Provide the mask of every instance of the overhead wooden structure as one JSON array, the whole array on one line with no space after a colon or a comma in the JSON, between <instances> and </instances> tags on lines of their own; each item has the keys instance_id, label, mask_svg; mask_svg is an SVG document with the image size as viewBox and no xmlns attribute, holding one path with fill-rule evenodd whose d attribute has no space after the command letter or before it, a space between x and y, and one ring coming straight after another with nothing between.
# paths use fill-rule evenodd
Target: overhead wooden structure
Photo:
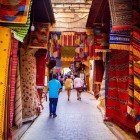
<instances>
[{"instance_id":1,"label":"overhead wooden structure","mask_svg":"<svg viewBox=\"0 0 140 140\"><path fill-rule=\"evenodd\" d=\"M92 25L98 24L102 24L102 25L110 22L110 13L108 0L93 0L91 6L88 17L86 25L87 28L91 28L94 26Z\"/></svg>"},{"instance_id":2,"label":"overhead wooden structure","mask_svg":"<svg viewBox=\"0 0 140 140\"><path fill-rule=\"evenodd\" d=\"M55 21L53 10L51 2L51 0L33 0L32 10L31 15L31 20L34 22L51 23L54 23Z\"/></svg>"}]
</instances>

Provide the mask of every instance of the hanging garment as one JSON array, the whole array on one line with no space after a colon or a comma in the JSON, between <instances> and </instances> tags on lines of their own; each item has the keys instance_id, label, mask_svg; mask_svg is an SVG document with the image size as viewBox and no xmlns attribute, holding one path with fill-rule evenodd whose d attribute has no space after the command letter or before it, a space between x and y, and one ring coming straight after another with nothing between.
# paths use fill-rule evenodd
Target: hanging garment
<instances>
[{"instance_id":1,"label":"hanging garment","mask_svg":"<svg viewBox=\"0 0 140 140\"><path fill-rule=\"evenodd\" d=\"M4 122L8 121L6 120L5 119L5 99L9 97L6 97L6 92L8 87L7 83L8 77L9 59L10 55L11 41L11 34L10 29L4 27L0 27L0 47L1 45L0 50L0 69L1 73L0 80L0 140L4 139L3 138L4 130Z\"/></svg>"}]
</instances>

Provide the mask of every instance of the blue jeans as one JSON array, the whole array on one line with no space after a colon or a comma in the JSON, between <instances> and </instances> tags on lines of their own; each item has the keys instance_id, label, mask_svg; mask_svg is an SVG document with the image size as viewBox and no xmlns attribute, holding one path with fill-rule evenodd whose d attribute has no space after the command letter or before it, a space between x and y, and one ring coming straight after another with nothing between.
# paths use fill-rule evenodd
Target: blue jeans
<instances>
[{"instance_id":1,"label":"blue jeans","mask_svg":"<svg viewBox=\"0 0 140 140\"><path fill-rule=\"evenodd\" d=\"M50 114L56 115L56 110L58 99L59 98L49 98L49 102L50 100L49 104Z\"/></svg>"}]
</instances>

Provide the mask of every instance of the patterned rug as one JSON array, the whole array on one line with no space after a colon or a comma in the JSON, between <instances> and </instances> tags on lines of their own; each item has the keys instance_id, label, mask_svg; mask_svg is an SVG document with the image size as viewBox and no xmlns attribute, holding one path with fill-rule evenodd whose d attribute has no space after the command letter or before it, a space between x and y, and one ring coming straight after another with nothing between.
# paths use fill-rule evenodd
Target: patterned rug
<instances>
[{"instance_id":1,"label":"patterned rug","mask_svg":"<svg viewBox=\"0 0 140 140\"><path fill-rule=\"evenodd\" d=\"M118 30L116 31L122 30L131 29L132 21L132 1L130 0L109 0L110 14L111 12L112 27L113 31Z\"/></svg>"},{"instance_id":2,"label":"patterned rug","mask_svg":"<svg viewBox=\"0 0 140 140\"><path fill-rule=\"evenodd\" d=\"M6 122L5 117L5 99L7 98L6 96L8 84L7 86L8 75L9 61L10 54L10 50L11 44L10 46L11 41L10 43L11 37L11 33L10 29L4 27L0 27L0 47L1 45L0 50L0 69L1 73L0 80L0 90L1 88L0 93L0 140L4 139L3 138L4 130L4 124L5 126L4 122Z\"/></svg>"},{"instance_id":3,"label":"patterned rug","mask_svg":"<svg viewBox=\"0 0 140 140\"><path fill-rule=\"evenodd\" d=\"M17 0L19 1L15 0L1 0L0 3L0 22L9 23L20 23L25 24L27 21L29 9L30 4L30 0Z\"/></svg>"},{"instance_id":4,"label":"patterned rug","mask_svg":"<svg viewBox=\"0 0 140 140\"><path fill-rule=\"evenodd\" d=\"M30 121L34 119L36 117L37 113L38 102L36 85L36 59L34 55L36 51L36 49L25 50L22 48L21 47L20 54L20 65L21 77L21 81L22 103L22 112L23 122Z\"/></svg>"},{"instance_id":5,"label":"patterned rug","mask_svg":"<svg viewBox=\"0 0 140 140\"><path fill-rule=\"evenodd\" d=\"M106 86L106 116L111 120L112 120L123 127L129 128L130 129L134 131L135 123L134 118L127 114L127 108L129 96L128 97L129 79L129 52L127 51L112 50L110 57L108 61L107 68L107 79L108 83Z\"/></svg>"}]
</instances>

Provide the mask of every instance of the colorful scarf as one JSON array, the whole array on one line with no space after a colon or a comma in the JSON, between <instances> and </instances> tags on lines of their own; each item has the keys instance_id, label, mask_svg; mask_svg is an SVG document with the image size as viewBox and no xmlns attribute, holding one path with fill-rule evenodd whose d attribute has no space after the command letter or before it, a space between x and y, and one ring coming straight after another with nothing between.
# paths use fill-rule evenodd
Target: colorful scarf
<instances>
[{"instance_id":1,"label":"colorful scarf","mask_svg":"<svg viewBox=\"0 0 140 140\"><path fill-rule=\"evenodd\" d=\"M9 23L19 23L26 24L28 16L30 4L30 0L17 0L19 1L15 0L1 0L0 3L0 22Z\"/></svg>"},{"instance_id":2,"label":"colorful scarf","mask_svg":"<svg viewBox=\"0 0 140 140\"><path fill-rule=\"evenodd\" d=\"M1 43L0 52L0 69L1 73L0 80L0 90L1 88L0 93L0 140L4 139L3 138L4 130L4 122L7 121L3 118L5 118L5 104L6 94L8 86L7 84L8 76L9 61L10 53L11 41L10 43L11 39L11 33L10 29L4 27L0 27L0 45Z\"/></svg>"},{"instance_id":3,"label":"colorful scarf","mask_svg":"<svg viewBox=\"0 0 140 140\"><path fill-rule=\"evenodd\" d=\"M111 14L112 26L112 30L115 31L119 31L131 29L132 21L132 1L130 0L109 0L109 5Z\"/></svg>"}]
</instances>

